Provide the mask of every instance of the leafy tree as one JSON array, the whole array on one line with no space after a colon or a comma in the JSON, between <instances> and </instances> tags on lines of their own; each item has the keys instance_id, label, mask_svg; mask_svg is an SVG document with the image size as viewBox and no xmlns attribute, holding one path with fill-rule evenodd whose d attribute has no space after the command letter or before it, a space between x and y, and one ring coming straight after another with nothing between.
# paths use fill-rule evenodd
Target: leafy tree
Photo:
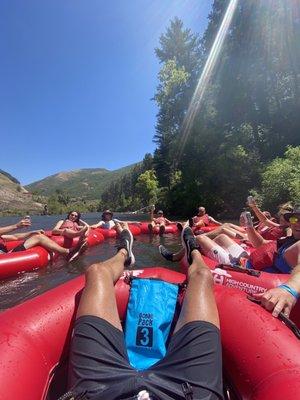
<instances>
[{"instance_id":1,"label":"leafy tree","mask_svg":"<svg viewBox=\"0 0 300 400\"><path fill-rule=\"evenodd\" d=\"M148 170L143 173L139 176L137 180L136 187L137 193L141 200L143 205L147 205L154 204L157 202L158 190L158 183L156 175L154 170L152 169L153 170Z\"/></svg>"},{"instance_id":2,"label":"leafy tree","mask_svg":"<svg viewBox=\"0 0 300 400\"><path fill-rule=\"evenodd\" d=\"M289 146L284 154L284 158L277 158L268 164L262 175L262 193L264 206L273 210L280 204L289 201L295 204L300 204L300 146L296 147L291 147Z\"/></svg>"},{"instance_id":3,"label":"leafy tree","mask_svg":"<svg viewBox=\"0 0 300 400\"><path fill-rule=\"evenodd\" d=\"M157 148L154 154L154 163L159 181L162 186L169 186L170 182L169 180L174 164L174 154L173 150L184 119L185 113L188 107L189 101L199 68L199 60L201 55L201 51L199 39L197 35L193 35L189 29L184 29L182 21L176 18L171 23L165 34L161 35L160 40L160 47L155 50L157 56L162 66L158 76L159 84L154 99L158 103L159 111L157 117L156 133L154 137Z\"/></svg>"}]
</instances>

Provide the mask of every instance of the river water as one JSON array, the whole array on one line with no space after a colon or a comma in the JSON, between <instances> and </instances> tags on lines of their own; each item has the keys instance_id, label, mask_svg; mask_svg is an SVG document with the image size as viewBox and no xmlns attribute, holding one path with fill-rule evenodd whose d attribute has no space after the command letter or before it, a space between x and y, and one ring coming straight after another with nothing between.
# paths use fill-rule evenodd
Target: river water
<instances>
[{"instance_id":1,"label":"river water","mask_svg":"<svg viewBox=\"0 0 300 400\"><path fill-rule=\"evenodd\" d=\"M83 273L88 266L94 262L104 260L115 254L115 239L107 239L99 245L88 249L85 254L75 261L69 264L61 259L46 268L21 274L13 278L4 280L0 280L0 311L2 311L46 291ZM178 264L168 262L162 258L158 252L158 248L159 244L163 244L175 251L179 249L179 237L170 234L160 237L157 235L141 235L137 236L133 248L136 259L136 264L134 269L145 268L155 266L163 266L177 270ZM54 215L49 216L31 216L32 225L29 230L41 229L51 230L59 219L60 221L65 216ZM126 221L132 220L139 221L148 219L146 215L114 214L116 218ZM87 213L81 216L87 223L92 224L100 221L100 213ZM0 217L0 226L10 225L19 222L20 217ZM20 232L27 232L23 228Z\"/></svg>"}]
</instances>

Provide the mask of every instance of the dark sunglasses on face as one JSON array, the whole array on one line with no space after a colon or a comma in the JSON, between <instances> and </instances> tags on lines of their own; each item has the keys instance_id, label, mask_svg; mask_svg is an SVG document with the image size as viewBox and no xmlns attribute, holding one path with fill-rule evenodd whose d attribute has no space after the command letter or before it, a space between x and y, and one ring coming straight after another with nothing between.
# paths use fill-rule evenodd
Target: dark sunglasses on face
<instances>
[{"instance_id":1,"label":"dark sunglasses on face","mask_svg":"<svg viewBox=\"0 0 300 400\"><path fill-rule=\"evenodd\" d=\"M292 216L289 218L289 222L292 224L297 224L295 223L299 222L299 217L297 216Z\"/></svg>"}]
</instances>

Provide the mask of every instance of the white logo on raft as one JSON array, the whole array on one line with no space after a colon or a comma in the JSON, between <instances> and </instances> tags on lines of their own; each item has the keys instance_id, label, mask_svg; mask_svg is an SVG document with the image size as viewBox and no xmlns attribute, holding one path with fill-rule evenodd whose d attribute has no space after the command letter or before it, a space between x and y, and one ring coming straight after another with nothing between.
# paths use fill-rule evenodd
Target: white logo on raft
<instances>
[{"instance_id":1,"label":"white logo on raft","mask_svg":"<svg viewBox=\"0 0 300 400\"><path fill-rule=\"evenodd\" d=\"M226 271L219 268L214 269L210 272L212 272L215 284L222 285L227 286L225 287L235 288L245 292L249 294L264 293L267 289L258 285L254 285L246 282L234 280L231 275Z\"/></svg>"},{"instance_id":2,"label":"white logo on raft","mask_svg":"<svg viewBox=\"0 0 300 400\"><path fill-rule=\"evenodd\" d=\"M120 279L123 280L128 276L132 276L136 277L143 273L145 271L143 270L135 270L133 271L127 271L123 272L122 277L121 275Z\"/></svg>"}]
</instances>

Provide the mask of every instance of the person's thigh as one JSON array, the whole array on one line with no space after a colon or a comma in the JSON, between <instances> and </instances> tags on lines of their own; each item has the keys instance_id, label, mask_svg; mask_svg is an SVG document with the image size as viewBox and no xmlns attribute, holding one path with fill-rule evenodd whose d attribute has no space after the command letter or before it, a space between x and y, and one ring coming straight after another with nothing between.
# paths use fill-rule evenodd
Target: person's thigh
<instances>
[{"instance_id":1,"label":"person's thigh","mask_svg":"<svg viewBox=\"0 0 300 400\"><path fill-rule=\"evenodd\" d=\"M88 395L94 395L106 392L106 396L110 398L114 398L113 391L120 387L120 391L127 391L128 382L133 380L137 372L130 366L124 342L123 332L118 329L103 319L93 316L87 316L79 317L75 322L74 331L71 346L69 366L69 385L72 391L79 393L86 391Z\"/></svg>"},{"instance_id":2,"label":"person's thigh","mask_svg":"<svg viewBox=\"0 0 300 400\"><path fill-rule=\"evenodd\" d=\"M225 250L218 244L213 240L203 235L199 235L196 237L201 249L201 252L208 257L215 260L219 263L223 263L225 264L230 263L229 253Z\"/></svg>"},{"instance_id":3,"label":"person's thigh","mask_svg":"<svg viewBox=\"0 0 300 400\"><path fill-rule=\"evenodd\" d=\"M152 393L159 398L166 399L185 399L183 392L183 386L192 391L194 400L199 399L212 400L223 399L222 376L222 357L220 337L220 331L216 326L208 322L202 321L194 321L185 325L172 336L166 355L163 359L148 370L145 379Z\"/></svg>"}]
</instances>

